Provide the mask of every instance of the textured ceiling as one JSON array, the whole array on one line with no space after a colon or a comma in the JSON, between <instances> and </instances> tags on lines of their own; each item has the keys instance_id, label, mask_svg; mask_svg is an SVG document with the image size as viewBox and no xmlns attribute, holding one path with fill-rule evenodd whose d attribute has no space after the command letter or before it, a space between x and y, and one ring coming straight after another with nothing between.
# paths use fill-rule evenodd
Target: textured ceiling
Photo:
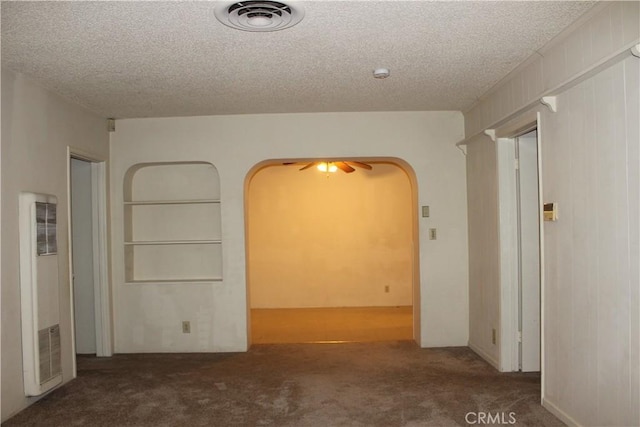
<instances>
[{"instance_id":1,"label":"textured ceiling","mask_svg":"<svg viewBox=\"0 0 640 427\"><path fill-rule=\"evenodd\" d=\"M39 81L41 85L106 117L125 118L250 113L356 111L464 110L500 79L593 6L594 2L548 1L489 2L365 1L301 1L306 15L302 22L290 29L267 33L242 32L222 25L214 17L215 2L76 2L2 2L2 66L25 74ZM392 76L384 81L372 78L372 70L377 67L390 67Z\"/></svg>"}]
</instances>

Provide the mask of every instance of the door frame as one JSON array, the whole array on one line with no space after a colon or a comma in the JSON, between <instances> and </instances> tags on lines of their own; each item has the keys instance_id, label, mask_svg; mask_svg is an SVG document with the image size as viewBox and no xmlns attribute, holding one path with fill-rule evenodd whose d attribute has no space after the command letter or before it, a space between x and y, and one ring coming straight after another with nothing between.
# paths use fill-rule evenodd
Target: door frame
<instances>
[{"instance_id":1,"label":"door frame","mask_svg":"<svg viewBox=\"0 0 640 427\"><path fill-rule=\"evenodd\" d=\"M543 191L542 181L541 144L542 133L540 112L534 110L517 118L501 128L496 129L496 145L499 212L499 250L500 298L499 305L500 317L499 370L503 372L518 371L520 359L518 334L519 314L519 237L516 187L515 160L514 155L516 138L533 130L537 130L539 228L540 272L540 365L541 373L544 369L544 252L543 229L542 198Z\"/></svg>"},{"instance_id":2,"label":"door frame","mask_svg":"<svg viewBox=\"0 0 640 427\"><path fill-rule=\"evenodd\" d=\"M76 358L73 272L73 263L71 203L71 158L91 163L93 250L93 267L94 301L96 332L96 356L101 357L110 357L113 353L111 315L112 315L108 268L108 217L107 186L107 160L97 155L72 147L67 147L67 214L69 251L68 255L71 321L73 373L73 378L77 376Z\"/></svg>"},{"instance_id":3,"label":"door frame","mask_svg":"<svg viewBox=\"0 0 640 427\"><path fill-rule=\"evenodd\" d=\"M245 255L246 263L245 267L246 281L246 314L247 348L252 345L251 322L251 307L250 294L251 274L249 262L250 255L248 242L250 238L248 219L249 194L249 187L254 176L262 169L269 166L275 166L287 163L326 161L351 160L355 161L379 163L390 163L402 170L406 175L410 183L412 216L412 252L411 256L412 268L412 308L413 340L422 348L422 305L420 273L420 233L418 193L418 184L416 174L412 166L402 158L392 157L328 157L326 158L295 158L273 159L264 160L256 164L247 172L244 182L244 219L245 241Z\"/></svg>"},{"instance_id":4,"label":"door frame","mask_svg":"<svg viewBox=\"0 0 640 427\"><path fill-rule=\"evenodd\" d=\"M536 128L514 137L516 154L518 159L517 178L518 246L518 272L517 313L518 328L520 332L518 336L518 362L519 370L523 372L540 371L540 311L541 306L540 295L541 286L540 267L540 240L542 201L539 185L539 142ZM533 142L530 135L535 132L535 138ZM537 224L534 228L534 220Z\"/></svg>"}]
</instances>

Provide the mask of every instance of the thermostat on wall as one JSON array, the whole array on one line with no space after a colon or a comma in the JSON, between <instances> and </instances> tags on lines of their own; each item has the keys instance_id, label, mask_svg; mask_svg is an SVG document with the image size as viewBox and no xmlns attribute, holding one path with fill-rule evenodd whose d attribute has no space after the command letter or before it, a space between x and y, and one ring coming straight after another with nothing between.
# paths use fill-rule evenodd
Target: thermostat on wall
<instances>
[{"instance_id":1,"label":"thermostat on wall","mask_svg":"<svg viewBox=\"0 0 640 427\"><path fill-rule=\"evenodd\" d=\"M557 203L553 202L554 203L546 203L544 204L543 215L544 221L557 221L558 218L557 213Z\"/></svg>"}]
</instances>

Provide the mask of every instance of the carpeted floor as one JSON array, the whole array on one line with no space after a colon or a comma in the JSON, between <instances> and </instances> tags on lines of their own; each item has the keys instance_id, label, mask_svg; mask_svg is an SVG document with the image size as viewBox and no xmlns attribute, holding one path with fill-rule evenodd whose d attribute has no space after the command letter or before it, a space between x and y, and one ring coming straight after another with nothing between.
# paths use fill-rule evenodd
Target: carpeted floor
<instances>
[{"instance_id":1,"label":"carpeted floor","mask_svg":"<svg viewBox=\"0 0 640 427\"><path fill-rule=\"evenodd\" d=\"M515 417L516 425L539 426L559 426L561 422L539 405L540 380L537 374L500 374L467 348L421 349L413 342L379 343L256 345L247 353L221 354L156 354L118 355L112 358L78 357L78 379L62 387L6 422L5 426L298 426L437 426L466 425L465 417L468 412L482 412L501 417L505 425ZM478 416L472 413L466 420L475 423Z\"/></svg>"}]
</instances>

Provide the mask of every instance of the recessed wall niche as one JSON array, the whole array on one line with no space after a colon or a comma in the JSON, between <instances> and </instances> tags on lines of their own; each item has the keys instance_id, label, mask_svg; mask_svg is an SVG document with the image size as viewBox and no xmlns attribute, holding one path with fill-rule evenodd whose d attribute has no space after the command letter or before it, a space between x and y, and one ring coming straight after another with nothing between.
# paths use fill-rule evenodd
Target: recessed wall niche
<instances>
[{"instance_id":1,"label":"recessed wall niche","mask_svg":"<svg viewBox=\"0 0 640 427\"><path fill-rule=\"evenodd\" d=\"M222 281L222 257L220 184L217 170L213 164L205 162L163 162L135 164L126 172L124 184L124 211L125 279L127 283L185 283Z\"/></svg>"}]
</instances>

